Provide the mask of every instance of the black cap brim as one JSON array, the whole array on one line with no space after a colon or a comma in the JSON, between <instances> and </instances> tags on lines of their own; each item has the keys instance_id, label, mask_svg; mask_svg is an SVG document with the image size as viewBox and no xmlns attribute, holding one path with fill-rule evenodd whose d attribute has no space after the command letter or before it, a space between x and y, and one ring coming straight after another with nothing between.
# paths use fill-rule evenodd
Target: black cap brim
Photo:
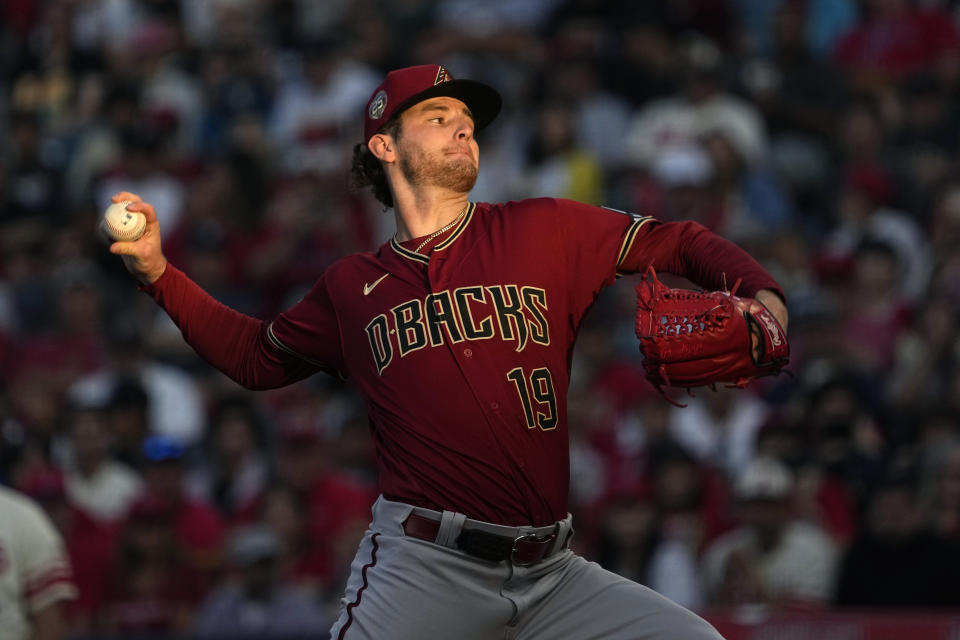
<instances>
[{"instance_id":1,"label":"black cap brim","mask_svg":"<svg viewBox=\"0 0 960 640\"><path fill-rule=\"evenodd\" d=\"M400 113L418 103L431 98L440 97L449 97L457 99L464 103L472 114L476 131L483 129L496 118L502 108L502 99L499 93L490 86L480 82L466 79L456 79L440 83L412 96L402 103L394 112L392 117L396 117Z\"/></svg>"}]
</instances>

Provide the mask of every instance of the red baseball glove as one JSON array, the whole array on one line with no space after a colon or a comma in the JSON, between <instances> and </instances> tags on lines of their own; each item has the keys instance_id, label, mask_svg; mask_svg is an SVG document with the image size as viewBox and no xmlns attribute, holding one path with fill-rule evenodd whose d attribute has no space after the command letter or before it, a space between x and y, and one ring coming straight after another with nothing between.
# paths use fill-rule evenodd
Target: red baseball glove
<instances>
[{"instance_id":1,"label":"red baseball glove","mask_svg":"<svg viewBox=\"0 0 960 640\"><path fill-rule=\"evenodd\" d=\"M739 280L729 292L722 291L704 292L671 288L659 282L652 267L637 287L638 307L635 328L640 344L646 376L669 401L678 404L663 393L663 386L685 387L708 386L724 383L729 386L746 387L754 378L778 374L789 361L789 345L785 332L772 314L760 303L753 299L735 296Z\"/></svg>"}]
</instances>

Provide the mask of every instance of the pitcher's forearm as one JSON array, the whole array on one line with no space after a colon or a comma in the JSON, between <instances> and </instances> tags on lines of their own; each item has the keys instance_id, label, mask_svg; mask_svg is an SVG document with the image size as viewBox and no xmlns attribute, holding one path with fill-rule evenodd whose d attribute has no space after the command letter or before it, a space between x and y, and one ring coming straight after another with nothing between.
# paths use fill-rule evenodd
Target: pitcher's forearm
<instances>
[{"instance_id":1,"label":"pitcher's forearm","mask_svg":"<svg viewBox=\"0 0 960 640\"><path fill-rule=\"evenodd\" d=\"M272 347L266 337L265 322L243 314L222 304L211 296L173 265L167 265L164 274L152 284L142 288L162 306L181 331L186 342L205 360L242 386L254 389L274 388L305 377L313 372L299 363L286 361L282 354Z\"/></svg>"}]
</instances>

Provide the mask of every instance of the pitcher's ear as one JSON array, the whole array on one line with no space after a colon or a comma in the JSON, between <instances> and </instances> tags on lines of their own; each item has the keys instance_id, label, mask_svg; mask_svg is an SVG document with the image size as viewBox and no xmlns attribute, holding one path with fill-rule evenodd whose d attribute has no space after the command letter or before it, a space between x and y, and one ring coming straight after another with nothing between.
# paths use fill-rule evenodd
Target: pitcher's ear
<instances>
[{"instance_id":1,"label":"pitcher's ear","mask_svg":"<svg viewBox=\"0 0 960 640\"><path fill-rule=\"evenodd\" d=\"M393 160L395 153L395 140L389 134L381 133L377 133L371 137L367 144L368 148L373 155L380 160L388 162Z\"/></svg>"}]
</instances>

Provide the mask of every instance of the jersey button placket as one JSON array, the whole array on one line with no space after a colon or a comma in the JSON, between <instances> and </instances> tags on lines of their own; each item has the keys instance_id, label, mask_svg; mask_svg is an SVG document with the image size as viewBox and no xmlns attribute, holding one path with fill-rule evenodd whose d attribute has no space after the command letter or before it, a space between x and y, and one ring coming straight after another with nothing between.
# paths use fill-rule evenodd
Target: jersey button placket
<instances>
[{"instance_id":1,"label":"jersey button placket","mask_svg":"<svg viewBox=\"0 0 960 640\"><path fill-rule=\"evenodd\" d=\"M449 280L443 276L443 268L446 258L445 254L433 252L430 256L430 260L427 266L428 288L431 293L442 290L449 285ZM472 359L475 355L480 355L479 352L475 352L472 347L466 346L460 351L464 358ZM491 410L499 413L501 405L498 401L493 400L486 403ZM452 353L456 356L456 350L452 349L453 345L450 344ZM482 366L478 362L474 362L473 366Z\"/></svg>"},{"instance_id":2,"label":"jersey button placket","mask_svg":"<svg viewBox=\"0 0 960 640\"><path fill-rule=\"evenodd\" d=\"M429 293L434 293L444 288L446 280L441 273L441 269L445 261L445 257L441 254L431 253L429 257L429 261L426 267L428 290Z\"/></svg>"}]
</instances>

